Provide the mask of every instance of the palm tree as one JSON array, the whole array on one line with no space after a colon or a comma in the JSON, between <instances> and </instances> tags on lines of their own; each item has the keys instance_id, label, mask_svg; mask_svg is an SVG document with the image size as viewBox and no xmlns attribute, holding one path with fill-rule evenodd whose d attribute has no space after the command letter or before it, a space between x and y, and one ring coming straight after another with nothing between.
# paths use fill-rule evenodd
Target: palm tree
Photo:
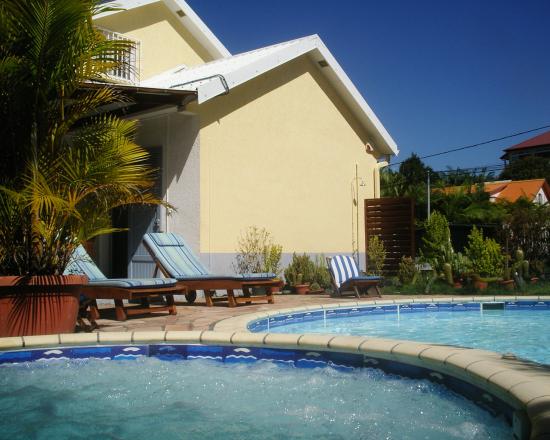
<instances>
[{"instance_id":1,"label":"palm tree","mask_svg":"<svg viewBox=\"0 0 550 440\"><path fill-rule=\"evenodd\" d=\"M92 15L108 11L98 0L4 0L0 4L0 133L2 145L2 160L0 164L0 274L19 275L62 274L74 249L79 243L102 233L111 232L109 214L112 208L137 203L160 203L149 192L154 180L153 170L147 166L148 153L134 143L136 123L100 112L105 105L127 101L125 97L109 84L109 71L122 67L125 52L131 49L131 43L123 40L109 41L92 24Z\"/></svg>"}]
</instances>

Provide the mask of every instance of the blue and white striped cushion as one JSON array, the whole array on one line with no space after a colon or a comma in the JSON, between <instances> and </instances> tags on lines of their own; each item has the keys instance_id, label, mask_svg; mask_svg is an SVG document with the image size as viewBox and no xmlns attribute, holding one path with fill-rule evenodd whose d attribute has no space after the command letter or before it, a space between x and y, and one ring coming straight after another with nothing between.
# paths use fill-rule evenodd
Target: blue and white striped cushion
<instances>
[{"instance_id":1,"label":"blue and white striped cushion","mask_svg":"<svg viewBox=\"0 0 550 440\"><path fill-rule=\"evenodd\" d=\"M353 258L349 256L343 255L338 255L331 258L330 264L332 273L334 277L335 283L338 288L349 279L355 277L359 277L359 272L357 268L356 264Z\"/></svg>"},{"instance_id":2,"label":"blue and white striped cushion","mask_svg":"<svg viewBox=\"0 0 550 440\"><path fill-rule=\"evenodd\" d=\"M178 278L188 277L209 275L209 272L193 253L180 235L172 233L149 233L144 236L144 241L151 250L156 258L168 273L171 277Z\"/></svg>"},{"instance_id":3,"label":"blue and white striped cushion","mask_svg":"<svg viewBox=\"0 0 550 440\"><path fill-rule=\"evenodd\" d=\"M110 279L90 281L89 284L95 286L108 287L131 288L135 289L146 288L156 288L154 287L163 288L171 287L176 286L177 280L170 278L146 278L142 279Z\"/></svg>"},{"instance_id":4,"label":"blue and white striped cushion","mask_svg":"<svg viewBox=\"0 0 550 440\"><path fill-rule=\"evenodd\" d=\"M88 254L82 245L80 245L75 249L67 266L64 272L65 275L71 274L86 275L90 281L103 280L107 279Z\"/></svg>"}]
</instances>

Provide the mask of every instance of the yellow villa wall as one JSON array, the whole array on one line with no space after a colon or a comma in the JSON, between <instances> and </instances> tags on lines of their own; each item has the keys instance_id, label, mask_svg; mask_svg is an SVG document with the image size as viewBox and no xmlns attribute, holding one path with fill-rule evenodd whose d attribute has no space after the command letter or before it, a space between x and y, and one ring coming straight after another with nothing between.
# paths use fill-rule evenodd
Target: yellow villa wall
<instances>
[{"instance_id":1,"label":"yellow villa wall","mask_svg":"<svg viewBox=\"0 0 550 440\"><path fill-rule=\"evenodd\" d=\"M176 16L161 2L155 3L96 19L94 23L100 27L127 35L129 37L140 41L140 79L144 80L182 64L192 66L204 63L213 59L204 48L178 20Z\"/></svg>"},{"instance_id":2,"label":"yellow villa wall","mask_svg":"<svg viewBox=\"0 0 550 440\"><path fill-rule=\"evenodd\" d=\"M249 225L265 226L286 252L352 252L352 206L351 183L355 175L356 162L366 186L360 187L359 200L374 196L375 167L376 159L364 149L369 138L310 59L304 56L234 89L227 95L216 98L202 105L193 104L189 110L199 113L201 127L200 138L200 163L201 211L200 246L203 253L231 253L235 251L238 237ZM363 207L360 201L359 250L364 251Z\"/></svg>"}]
</instances>

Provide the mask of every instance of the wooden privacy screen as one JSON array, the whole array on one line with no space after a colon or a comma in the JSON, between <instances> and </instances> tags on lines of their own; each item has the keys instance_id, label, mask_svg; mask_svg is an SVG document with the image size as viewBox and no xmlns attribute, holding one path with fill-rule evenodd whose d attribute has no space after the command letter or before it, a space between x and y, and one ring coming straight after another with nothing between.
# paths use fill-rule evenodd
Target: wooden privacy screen
<instances>
[{"instance_id":1,"label":"wooden privacy screen","mask_svg":"<svg viewBox=\"0 0 550 440\"><path fill-rule=\"evenodd\" d=\"M389 274L393 274L397 273L402 256L415 256L415 236L414 213L414 201L410 198L380 198L378 199L365 199L365 229L366 249L368 253L368 246L369 238L373 236L378 236L383 241L386 251L386 259L384 267L384 273Z\"/></svg>"}]
</instances>

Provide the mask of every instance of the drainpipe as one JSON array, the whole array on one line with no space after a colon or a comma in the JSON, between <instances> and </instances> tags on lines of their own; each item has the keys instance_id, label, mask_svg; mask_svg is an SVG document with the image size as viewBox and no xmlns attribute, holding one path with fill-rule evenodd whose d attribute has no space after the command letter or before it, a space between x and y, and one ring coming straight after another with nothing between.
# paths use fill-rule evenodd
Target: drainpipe
<instances>
[{"instance_id":1,"label":"drainpipe","mask_svg":"<svg viewBox=\"0 0 550 440\"><path fill-rule=\"evenodd\" d=\"M386 161L380 161L382 162L377 162L375 167L374 170L374 198L380 198L380 170L383 168L388 166L390 164Z\"/></svg>"}]
</instances>

